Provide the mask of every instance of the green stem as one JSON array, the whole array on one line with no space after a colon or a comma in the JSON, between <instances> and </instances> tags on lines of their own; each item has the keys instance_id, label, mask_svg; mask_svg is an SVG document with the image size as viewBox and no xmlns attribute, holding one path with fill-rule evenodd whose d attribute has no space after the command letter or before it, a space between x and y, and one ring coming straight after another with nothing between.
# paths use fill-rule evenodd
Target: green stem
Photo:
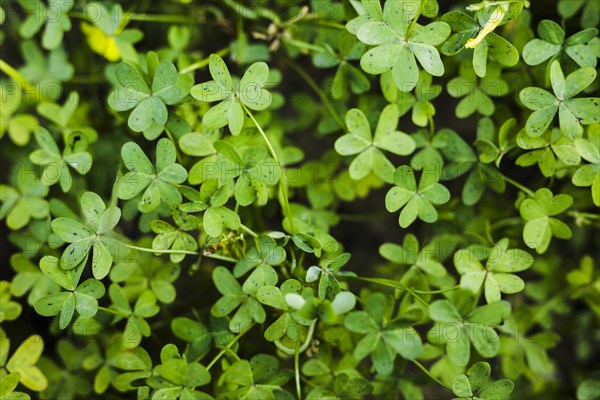
<instances>
[{"instance_id":1,"label":"green stem","mask_svg":"<svg viewBox=\"0 0 600 400\"><path fill-rule=\"evenodd\" d=\"M181 254L198 255L199 253L194 251L180 250L171 250L173 249L165 250L157 249L145 248L128 244L126 243L120 242L124 245L129 248L140 251L161 254Z\"/></svg>"},{"instance_id":2,"label":"green stem","mask_svg":"<svg viewBox=\"0 0 600 400\"><path fill-rule=\"evenodd\" d=\"M0 70L7 75L17 83L22 89L23 87L28 91L26 92L31 92L35 93L36 99L39 103L43 97L36 87L35 87L14 68L3 60L0 58Z\"/></svg>"},{"instance_id":3,"label":"green stem","mask_svg":"<svg viewBox=\"0 0 600 400\"><path fill-rule=\"evenodd\" d=\"M452 391L452 388L451 388L435 377L421 364L416 360L410 360L418 367L427 375L433 380L445 388L451 391Z\"/></svg>"},{"instance_id":4,"label":"green stem","mask_svg":"<svg viewBox=\"0 0 600 400\"><path fill-rule=\"evenodd\" d=\"M223 348L207 366L207 370L211 370L210 369L234 344L238 342L240 338L246 334L247 332L251 330L254 325L254 322L251 326L246 329L241 331L234 339L227 344L225 348Z\"/></svg>"},{"instance_id":5,"label":"green stem","mask_svg":"<svg viewBox=\"0 0 600 400\"><path fill-rule=\"evenodd\" d=\"M177 142L176 142L174 137L168 128L165 127L165 132L168 137L171 141L175 147L176 153L176 157L177 161L179 164L183 164L180 152L178 146Z\"/></svg>"},{"instance_id":6,"label":"green stem","mask_svg":"<svg viewBox=\"0 0 600 400\"><path fill-rule=\"evenodd\" d=\"M519 225L524 223L523 219L519 217L512 217L510 218L506 218L498 221L494 223L490 226L490 231L494 231L501 228L509 226Z\"/></svg>"},{"instance_id":7,"label":"green stem","mask_svg":"<svg viewBox=\"0 0 600 400\"><path fill-rule=\"evenodd\" d=\"M272 145L266 134L258 122L248 108L244 104L240 102L244 110L260 133L266 143L268 148L271 155L275 161L280 167L282 166ZM290 229L293 234L295 230L294 221L287 193L287 190L283 173L280 176L279 182L284 204L285 212L289 219Z\"/></svg>"},{"instance_id":8,"label":"green stem","mask_svg":"<svg viewBox=\"0 0 600 400\"><path fill-rule=\"evenodd\" d=\"M258 237L258 234L245 225L244 224L240 224L240 228L253 237Z\"/></svg>"},{"instance_id":9,"label":"green stem","mask_svg":"<svg viewBox=\"0 0 600 400\"><path fill-rule=\"evenodd\" d=\"M428 120L430 129L429 133L430 137L430 139L432 139L435 133L435 124L432 116L430 115L428 115Z\"/></svg>"},{"instance_id":10,"label":"green stem","mask_svg":"<svg viewBox=\"0 0 600 400\"><path fill-rule=\"evenodd\" d=\"M128 318L129 316L118 312L114 310L107 308L99 306L98 305L98 310L124 318Z\"/></svg>"},{"instance_id":11,"label":"green stem","mask_svg":"<svg viewBox=\"0 0 600 400\"><path fill-rule=\"evenodd\" d=\"M239 260L229 257L204 251L202 255L207 258L209 258L224 261L235 263L237 263Z\"/></svg>"},{"instance_id":12,"label":"green stem","mask_svg":"<svg viewBox=\"0 0 600 400\"><path fill-rule=\"evenodd\" d=\"M411 23L407 31L406 38L410 37L410 35L418 19L421 14L422 10L422 6L421 4L417 13Z\"/></svg>"},{"instance_id":13,"label":"green stem","mask_svg":"<svg viewBox=\"0 0 600 400\"><path fill-rule=\"evenodd\" d=\"M319 20L322 17L315 13L314 16L308 15L299 21L297 22L300 24L313 25L340 30L346 30L345 25L338 23Z\"/></svg>"},{"instance_id":14,"label":"green stem","mask_svg":"<svg viewBox=\"0 0 600 400\"><path fill-rule=\"evenodd\" d=\"M340 126L342 130L346 131L346 127L343 120L332 105L330 100L324 95L322 91L317 84L309 74L297 64L287 59L283 61L286 63L300 75L317 94L321 99L327 109L336 122Z\"/></svg>"},{"instance_id":15,"label":"green stem","mask_svg":"<svg viewBox=\"0 0 600 400\"><path fill-rule=\"evenodd\" d=\"M533 324L538 322L544 317L552 310L553 310L558 303L563 300L563 298L569 295L578 288L575 287L567 287L558 293L548 301L543 304L536 312L532 317L529 324L526 327L524 334L533 326Z\"/></svg>"},{"instance_id":16,"label":"green stem","mask_svg":"<svg viewBox=\"0 0 600 400\"><path fill-rule=\"evenodd\" d=\"M302 400L301 392L300 377L299 359L300 351L299 352L300 345L299 340L296 345L296 349L294 357L295 380L298 400Z\"/></svg>"},{"instance_id":17,"label":"green stem","mask_svg":"<svg viewBox=\"0 0 600 400\"><path fill-rule=\"evenodd\" d=\"M307 336L303 344L296 350L300 353L306 351L310 344L313 338L314 332L318 319L314 319L312 323L309 327L309 332L308 330ZM290 349L282 344L279 340L275 340L276 347L284 353L290 355L294 355L296 351ZM298 343L300 338L298 337Z\"/></svg>"},{"instance_id":18,"label":"green stem","mask_svg":"<svg viewBox=\"0 0 600 400\"><path fill-rule=\"evenodd\" d=\"M285 39L284 42L299 48L301 49L305 49L317 52L324 52L325 48L302 41L293 39Z\"/></svg>"},{"instance_id":19,"label":"green stem","mask_svg":"<svg viewBox=\"0 0 600 400\"><path fill-rule=\"evenodd\" d=\"M534 192L523 185L510 178L503 174L499 175L507 182L515 187L519 189L531 197L534 197Z\"/></svg>"},{"instance_id":20,"label":"green stem","mask_svg":"<svg viewBox=\"0 0 600 400\"><path fill-rule=\"evenodd\" d=\"M181 23L190 24L196 22L192 17L186 16L170 14L148 14L140 13L124 12L124 18L123 23L125 24L129 21L157 22L172 23ZM69 17L80 19L90 20L88 16L84 13L78 12L68 12Z\"/></svg>"},{"instance_id":21,"label":"green stem","mask_svg":"<svg viewBox=\"0 0 600 400\"><path fill-rule=\"evenodd\" d=\"M598 214L594 214L585 212L573 211L569 211L567 214L572 217L575 218L594 219L600 219L600 215Z\"/></svg>"},{"instance_id":22,"label":"green stem","mask_svg":"<svg viewBox=\"0 0 600 400\"><path fill-rule=\"evenodd\" d=\"M427 295L430 294L439 294L448 292L456 290L460 288L460 286L458 285L449 288L437 290L429 291L414 290L415 293Z\"/></svg>"},{"instance_id":23,"label":"green stem","mask_svg":"<svg viewBox=\"0 0 600 400\"><path fill-rule=\"evenodd\" d=\"M340 276L340 278L347 278L365 282L373 283L397 289L403 290L412 295L415 299L426 307L429 307L429 304L419 296L416 292L409 288L405 285L399 282L387 279L375 278L371 278L356 276Z\"/></svg>"},{"instance_id":24,"label":"green stem","mask_svg":"<svg viewBox=\"0 0 600 400\"><path fill-rule=\"evenodd\" d=\"M208 57L206 58L193 63L179 71L179 74L183 74L194 71L194 70L202 68L208 65L209 63L209 59ZM215 53L213 53L222 57L228 54L230 50L228 47L222 49Z\"/></svg>"}]
</instances>

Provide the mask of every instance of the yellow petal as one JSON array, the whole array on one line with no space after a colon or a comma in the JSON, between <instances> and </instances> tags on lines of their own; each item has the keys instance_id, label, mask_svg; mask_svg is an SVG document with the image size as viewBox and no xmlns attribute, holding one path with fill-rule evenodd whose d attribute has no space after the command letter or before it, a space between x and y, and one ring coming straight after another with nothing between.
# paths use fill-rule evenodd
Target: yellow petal
<instances>
[{"instance_id":1,"label":"yellow petal","mask_svg":"<svg viewBox=\"0 0 600 400\"><path fill-rule=\"evenodd\" d=\"M93 51L101 55L108 60L113 62L118 60L122 57L119 51L114 37L107 34L97 27L83 22L81 26L83 33L86 35L88 44Z\"/></svg>"}]
</instances>

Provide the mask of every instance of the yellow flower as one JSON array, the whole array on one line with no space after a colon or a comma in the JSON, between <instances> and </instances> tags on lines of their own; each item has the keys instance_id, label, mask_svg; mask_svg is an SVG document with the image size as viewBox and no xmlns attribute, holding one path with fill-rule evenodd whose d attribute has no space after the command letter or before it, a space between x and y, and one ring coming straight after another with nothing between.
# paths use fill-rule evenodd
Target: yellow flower
<instances>
[{"instance_id":1,"label":"yellow flower","mask_svg":"<svg viewBox=\"0 0 600 400\"><path fill-rule=\"evenodd\" d=\"M108 35L96 26L82 22L81 28L84 34L86 35L88 44L93 51L101 55L108 60L112 62L118 61L121 57L121 55L114 36Z\"/></svg>"}]
</instances>

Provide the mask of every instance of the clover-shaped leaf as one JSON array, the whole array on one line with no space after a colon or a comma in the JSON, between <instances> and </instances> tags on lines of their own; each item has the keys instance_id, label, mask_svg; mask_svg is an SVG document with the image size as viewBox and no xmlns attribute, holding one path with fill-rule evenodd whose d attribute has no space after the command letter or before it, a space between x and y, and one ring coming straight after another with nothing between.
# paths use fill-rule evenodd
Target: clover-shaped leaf
<instances>
[{"instance_id":1,"label":"clover-shaped leaf","mask_svg":"<svg viewBox=\"0 0 600 400\"><path fill-rule=\"evenodd\" d=\"M526 245L531 248L535 249L540 254L544 253L547 249L553 236L562 239L568 239L572 236L572 232L568 225L554 217L568 209L572 205L573 201L571 196L564 194L559 194L553 197L553 193L547 188L543 188L536 191L533 198L528 198L522 201L519 207L520 214L526 222L523 232L523 238Z\"/></svg>"},{"instance_id":2,"label":"clover-shaped leaf","mask_svg":"<svg viewBox=\"0 0 600 400\"><path fill-rule=\"evenodd\" d=\"M307 400L312 400L330 398L334 398L355 399L364 398L373 391L373 385L367 380L361 377L351 377L345 373L338 373L331 383L332 388L326 388L322 386L319 386L310 391L307 396ZM312 359L309 361L316 361L318 360ZM303 365L306 366L307 362Z\"/></svg>"},{"instance_id":3,"label":"clover-shaped leaf","mask_svg":"<svg viewBox=\"0 0 600 400\"><path fill-rule=\"evenodd\" d=\"M418 218L425 222L430 223L434 222L438 219L438 214L434 206L447 203L450 199L450 192L442 185L439 182L441 172L439 166L430 164L422 171L418 187L417 186L413 170L407 166L402 166L397 169L394 175L394 184L396 185L387 192L385 200L386 208L389 212L395 212L402 208L399 219L399 223L402 228L408 227Z\"/></svg>"},{"instance_id":4,"label":"clover-shaped leaf","mask_svg":"<svg viewBox=\"0 0 600 400\"><path fill-rule=\"evenodd\" d=\"M42 179L45 184L49 186L59 182L63 192L68 192L71 188L73 180L68 166L72 168L80 174L85 175L90 171L92 164L92 156L86 151L87 145L87 139L78 134L74 133L68 137L64 151L61 153L52 135L44 127L37 127L34 132L37 144L40 148L30 154L30 159L34 164L45 166L42 175Z\"/></svg>"},{"instance_id":5,"label":"clover-shaped leaf","mask_svg":"<svg viewBox=\"0 0 600 400\"><path fill-rule=\"evenodd\" d=\"M71 22L68 13L73 7L75 2L74 0L49 0L47 6L43 1L37 0L30 1L28 0L20 0L19 2L23 7L28 15L19 28L20 35L25 38L31 38L45 25L44 31L42 37L42 46L46 49L51 50L57 48L63 40L64 32L71 30Z\"/></svg>"},{"instance_id":6,"label":"clover-shaped leaf","mask_svg":"<svg viewBox=\"0 0 600 400\"><path fill-rule=\"evenodd\" d=\"M139 345L143 337L148 337L151 333L151 329L146 319L154 316L160 311L160 307L156 303L157 299L155 294L149 290L143 291L137 299L132 307L123 290L119 284L113 283L109 288L109 296L112 302L110 309L116 313L112 323L116 323L124 318L128 319L125 326L126 333L122 338L122 346L128 349L133 349Z\"/></svg>"},{"instance_id":7,"label":"clover-shaped leaf","mask_svg":"<svg viewBox=\"0 0 600 400\"><path fill-rule=\"evenodd\" d=\"M447 271L443 265L434 254L430 254L430 249L426 246L419 249L419 243L416 237L412 234L407 234L403 240L403 244L399 245L394 243L386 243L380 246L379 251L381 256L394 263L417 268L430 275L435 276L441 276L446 275Z\"/></svg>"},{"instance_id":8,"label":"clover-shaped leaf","mask_svg":"<svg viewBox=\"0 0 600 400\"><path fill-rule=\"evenodd\" d=\"M448 357L455 365L464 366L468 364L470 357L472 344L480 355L487 358L495 357L499 350L499 336L494 328L510 315L511 305L505 301L499 301L469 310L462 307L458 309L451 301L444 299L432 302L429 307L429 315L436 323L426 336L433 344L445 344ZM469 291L457 293L457 298L462 297L466 298L471 296Z\"/></svg>"},{"instance_id":9,"label":"clover-shaped leaf","mask_svg":"<svg viewBox=\"0 0 600 400\"><path fill-rule=\"evenodd\" d=\"M42 371L36 366L42 354L44 346L44 342L41 336L37 335L32 335L25 339L14 352L10 358L8 357L10 349L10 341L3 329L0 327L0 376L2 379L0 386L0 392L8 392L1 395L9 399L17 399L30 398L28 397L19 396L20 392L12 392L13 396L7 393L11 393L19 382L29 389L38 392L43 391L48 386L48 380Z\"/></svg>"},{"instance_id":10,"label":"clover-shaped leaf","mask_svg":"<svg viewBox=\"0 0 600 400\"><path fill-rule=\"evenodd\" d=\"M142 197L138 204L138 209L144 213L156 210L161 203L169 205L176 205L181 203L182 197L176 186L184 182L187 178L187 171L181 165L176 163L176 150L173 142L166 138L162 138L158 142L156 149L156 169L152 164L142 149L134 142L125 143L121 150L121 156L126 167L129 171L120 180L118 191L118 198L128 200L133 198L143 191Z\"/></svg>"},{"instance_id":11,"label":"clover-shaped leaf","mask_svg":"<svg viewBox=\"0 0 600 400\"><path fill-rule=\"evenodd\" d=\"M293 371L279 368L279 361L276 357L266 354L258 354L253 356L250 360L238 360L229 367L221 377L228 385L232 385L234 389L225 393L219 397L225 400L248 399L271 399L280 397L285 398L292 396L281 388L290 380L293 375Z\"/></svg>"},{"instance_id":12,"label":"clover-shaped leaf","mask_svg":"<svg viewBox=\"0 0 600 400\"><path fill-rule=\"evenodd\" d=\"M272 102L272 95L264 88L269 76L269 69L266 63L262 62L254 63L247 69L239 83L233 81L226 65L222 58L214 53L209 56L209 69L213 80L196 85L191 89L190 94L196 99L203 102L211 102L220 101L220 103L208 110L202 119L203 125L210 129L217 129L228 125L232 135L238 135L241 131L244 124L245 116L244 107L259 111L266 109Z\"/></svg>"},{"instance_id":13,"label":"clover-shaped leaf","mask_svg":"<svg viewBox=\"0 0 600 400\"><path fill-rule=\"evenodd\" d=\"M198 246L196 239L185 231L191 231L197 229L200 221L197 217L189 215L183 215L178 210L173 213L173 218L177 226L177 228L161 220L154 220L151 224L151 229L158 234L154 239L151 248L161 250L171 249L176 250L197 251ZM170 256L171 261L175 263L179 263L185 258L185 254L180 254L172 253Z\"/></svg>"},{"instance_id":14,"label":"clover-shaped leaf","mask_svg":"<svg viewBox=\"0 0 600 400\"><path fill-rule=\"evenodd\" d=\"M290 340L298 339L292 335L297 335L297 332L293 332L287 328L296 322L293 316L294 309L286 304L285 297L290 293L299 295L301 291L301 285L299 281L293 279L289 279L282 283L280 287L269 285L261 287L257 292L257 300L263 304L274 308L283 312L264 332L265 339L271 342L282 339L286 334Z\"/></svg>"},{"instance_id":15,"label":"clover-shaped leaf","mask_svg":"<svg viewBox=\"0 0 600 400\"><path fill-rule=\"evenodd\" d=\"M557 159L564 164L576 166L580 164L581 158L579 153L573 140L562 135L559 129L547 130L541 137L530 137L524 130L519 133L517 137L517 145L524 150L533 150L522 154L516 161L516 165L525 166L533 165L537 163L540 170L545 177L553 177L557 168Z\"/></svg>"},{"instance_id":16,"label":"clover-shaped leaf","mask_svg":"<svg viewBox=\"0 0 600 400\"><path fill-rule=\"evenodd\" d=\"M108 99L109 105L116 111L127 111L132 110L128 118L128 125L134 132L144 132L145 137L150 140L154 139L160 135L169 117L167 106L177 103L184 94L178 85L178 75L176 67L171 62L163 61L158 63L156 58L149 55L148 58L155 64L150 87L148 77L136 66L126 63L119 64L115 70L115 74L117 82Z\"/></svg>"},{"instance_id":17,"label":"clover-shaped leaf","mask_svg":"<svg viewBox=\"0 0 600 400\"><path fill-rule=\"evenodd\" d=\"M252 322L262 323L266 320L266 316L263 306L250 294L254 294L263 286L277 284L277 274L269 265L264 268L257 268L250 276L244 285L248 287L243 289L231 272L224 267L218 267L213 270L212 277L218 291L223 295L211 308L211 314L217 317L223 317L229 314L234 310L239 307L232 319L230 320L229 327L232 332L238 333L247 328Z\"/></svg>"},{"instance_id":18,"label":"clover-shaped leaf","mask_svg":"<svg viewBox=\"0 0 600 400\"><path fill-rule=\"evenodd\" d=\"M581 26L585 28L594 27L598 25L600 18L599 16L600 12L600 6L597 1L591 0L559 0L558 7L558 12L564 19L570 19L579 12L581 12L580 22Z\"/></svg>"},{"instance_id":19,"label":"clover-shaped leaf","mask_svg":"<svg viewBox=\"0 0 600 400\"><path fill-rule=\"evenodd\" d=\"M501 300L501 293L511 294L521 292L525 286L524 281L512 272L519 272L527 269L533 264L533 258L525 251L518 249L508 249L509 240L505 238L496 243L494 247L490 249L485 268L477 257L477 253L473 247L458 250L454 255L454 263L457 270L461 275L460 286L477 295L485 286L485 297L488 304Z\"/></svg>"},{"instance_id":20,"label":"clover-shaped leaf","mask_svg":"<svg viewBox=\"0 0 600 400\"><path fill-rule=\"evenodd\" d=\"M24 146L29 142L31 134L35 128L39 125L37 118L31 114L21 113L16 114L22 101L22 91L16 83L3 80L0 84L0 95L3 100L0 112L0 139L7 133L11 140L18 146Z\"/></svg>"},{"instance_id":21,"label":"clover-shaped leaf","mask_svg":"<svg viewBox=\"0 0 600 400\"><path fill-rule=\"evenodd\" d=\"M516 143L512 131L516 125L516 119L512 118L505 121L496 134L493 121L489 118L483 118L478 121L477 138L474 143L477 147L479 151L479 158L480 162L487 164L494 162L497 168L499 167L501 160L508 151L515 147Z\"/></svg>"},{"instance_id":22,"label":"clover-shaped leaf","mask_svg":"<svg viewBox=\"0 0 600 400\"><path fill-rule=\"evenodd\" d=\"M476 20L469 16L463 13L454 11L444 14L441 19L451 27L453 32L443 44L441 48L442 53L446 55L455 55L466 47L474 49L472 60L473 68L478 77L482 78L486 76L487 70L488 59L491 58L504 66L514 66L519 61L519 54L516 48L512 44L502 37L492 31L499 23L504 23L507 15L510 15L507 10L496 12L486 9L481 12L483 17ZM514 6L519 2L514 2Z\"/></svg>"},{"instance_id":23,"label":"clover-shaped leaf","mask_svg":"<svg viewBox=\"0 0 600 400\"><path fill-rule=\"evenodd\" d=\"M57 100L61 93L62 87L62 83L71 79L74 74L74 67L69 62L66 51L60 46L52 50L46 55L40 50L35 41L30 40L26 40L21 43L21 51L26 64L19 69L19 73L29 82L43 88L52 88L52 90L45 90L39 93L35 101L53 101ZM26 91L25 98L28 98Z\"/></svg>"},{"instance_id":24,"label":"clover-shaped leaf","mask_svg":"<svg viewBox=\"0 0 600 400\"><path fill-rule=\"evenodd\" d=\"M239 216L232 210L224 206L229 198L229 189L227 185L220 185L217 179L213 178L204 182L198 191L188 187L181 187L180 189L184 196L192 202L181 204L181 211L192 212L204 211L202 223L203 228L209 236L214 237L220 236L225 228L234 229L239 229L241 222Z\"/></svg>"},{"instance_id":25,"label":"clover-shaped leaf","mask_svg":"<svg viewBox=\"0 0 600 400\"><path fill-rule=\"evenodd\" d=\"M389 102L397 104L400 112L400 117L412 109L412 121L415 125L423 127L427 126L430 122L431 118L435 115L435 106L430 102L441 94L442 90L442 85L432 84L432 76L425 71L420 71L419 76L414 95L412 93L399 91L393 81L392 72L387 72L381 75L381 88L384 95Z\"/></svg>"},{"instance_id":26,"label":"clover-shaped leaf","mask_svg":"<svg viewBox=\"0 0 600 400\"><path fill-rule=\"evenodd\" d=\"M286 259L286 252L284 248L276 243L275 239L267 235L260 235L246 250L245 255L235 265L233 272L236 277L242 276L251 270L263 264L271 266L283 263Z\"/></svg>"},{"instance_id":27,"label":"clover-shaped leaf","mask_svg":"<svg viewBox=\"0 0 600 400\"><path fill-rule=\"evenodd\" d=\"M18 297L24 296L28 291L27 301L29 305L33 305L38 299L48 294L55 292L59 290L59 286L51 280L45 276L39 267L22 254L14 254L11 258L10 262L16 274L13 278L10 287L11 293Z\"/></svg>"},{"instance_id":28,"label":"clover-shaped leaf","mask_svg":"<svg viewBox=\"0 0 600 400\"><path fill-rule=\"evenodd\" d=\"M41 315L49 317L59 315L59 325L60 329L65 329L70 323L73 317L75 310L83 317L94 317L98 310L98 304L97 299L101 298L105 292L104 285L96 279L90 278L73 289L68 289L69 291L56 293L40 298L34 305L36 312ZM58 265L59 261L55 257L44 261L45 267L51 275L53 280L67 288L72 286L74 280L65 272L61 272Z\"/></svg>"},{"instance_id":29,"label":"clover-shaped leaf","mask_svg":"<svg viewBox=\"0 0 600 400\"><path fill-rule=\"evenodd\" d=\"M588 138L579 138L574 141L574 145L581 157L590 163L579 167L572 177L572 181L575 186L582 187L591 187L591 193L594 204L600 208L600 133L599 126L597 123L593 131L591 126L588 130Z\"/></svg>"},{"instance_id":30,"label":"clover-shaped leaf","mask_svg":"<svg viewBox=\"0 0 600 400\"><path fill-rule=\"evenodd\" d=\"M60 238L69 244L60 258L60 264L62 268L67 269L75 268L87 258L89 253L93 248L92 269L93 274L96 279L102 279L108 274L114 258L109 250L114 243L114 239L108 238L105 234L113 230L121 218L121 211L118 207L112 206L107 208L100 196L93 192L85 192L80 199L81 207L86 223L82 223L70 218L62 217L55 218L51 223L52 229Z\"/></svg>"},{"instance_id":31,"label":"clover-shaped leaf","mask_svg":"<svg viewBox=\"0 0 600 400\"><path fill-rule=\"evenodd\" d=\"M452 390L456 396L461 399L470 399L475 398L483 400L507 400L513 390L514 386L513 382L508 379L502 379L497 381L489 382L491 371L490 365L486 362L478 362L470 367L465 374L459 375L455 377L452 383Z\"/></svg>"},{"instance_id":32,"label":"clover-shaped leaf","mask_svg":"<svg viewBox=\"0 0 600 400\"><path fill-rule=\"evenodd\" d=\"M183 399L187 398L202 399L210 399L212 397L195 389L198 387L207 385L211 381L211 376L206 367L196 362L189 362L179 354L177 347L173 344L169 344L164 346L161 352L161 364L154 366L154 374L148 381L149 386L154 389L152 394L153 398L164 398Z\"/></svg>"},{"instance_id":33,"label":"clover-shaped leaf","mask_svg":"<svg viewBox=\"0 0 600 400\"><path fill-rule=\"evenodd\" d=\"M334 259L328 258L326 260L322 260L320 266L311 266L307 271L305 280L308 284L319 279L318 292L319 299L326 299L333 300L336 295L340 293L341 289L340 285L336 276L345 275L351 275L351 272L343 272L339 269L350 260L350 253L343 253L333 258Z\"/></svg>"},{"instance_id":34,"label":"clover-shaped leaf","mask_svg":"<svg viewBox=\"0 0 600 400\"><path fill-rule=\"evenodd\" d=\"M80 105L78 92L72 91L68 96L62 106L53 102L43 102L37 105L36 109L40 115L52 122L63 133L63 137L66 143L72 138L84 136L90 143L96 141L98 137L97 131L92 127L84 125L78 115L78 111L84 109Z\"/></svg>"},{"instance_id":35,"label":"clover-shaped leaf","mask_svg":"<svg viewBox=\"0 0 600 400\"><path fill-rule=\"evenodd\" d=\"M350 132L336 140L335 148L338 153L345 156L358 154L350 164L349 172L352 179L359 180L365 177L372 171L383 180L389 183L393 181L394 166L381 151L385 150L398 155L407 155L413 152L415 148L414 142L410 136L397 130L399 112L396 105L388 105L381 113L375 132L373 137L368 120L360 109L350 109L346 115L346 123Z\"/></svg>"},{"instance_id":36,"label":"clover-shaped leaf","mask_svg":"<svg viewBox=\"0 0 600 400\"><path fill-rule=\"evenodd\" d=\"M236 178L234 189L234 195L236 200L240 205L247 206L255 202L259 205L265 205L268 199L268 194L267 187L276 185L279 181L281 174L281 166L272 158L267 155L267 150L261 146L251 146L246 149L241 157L233 146L224 140L219 140L213 143L215 148L223 157L222 162L218 163L216 170L217 179L222 182L232 178Z\"/></svg>"},{"instance_id":37,"label":"clover-shaped leaf","mask_svg":"<svg viewBox=\"0 0 600 400\"><path fill-rule=\"evenodd\" d=\"M529 65L538 65L549 59L553 60L564 52L568 56L581 67L590 67L595 68L597 64L596 56L593 47L587 44L599 34L597 28L589 28L581 31L571 36L565 40L565 34L561 26L550 20L542 20L538 25L538 33L539 39L534 39L527 43L523 49L523 59Z\"/></svg>"},{"instance_id":38,"label":"clover-shaped leaf","mask_svg":"<svg viewBox=\"0 0 600 400\"><path fill-rule=\"evenodd\" d=\"M382 21L368 21L361 25L356 32L358 39L365 44L375 46L364 54L361 59L361 66L364 71L371 74L381 74L391 69L393 78L397 88L403 91L411 91L416 85L419 77L418 60L424 70L434 76L442 76L444 72L444 65L435 46L442 44L451 32L450 27L447 23L439 21L422 26L415 22L411 23L418 15L422 2L411 0L385 2Z\"/></svg>"},{"instance_id":39,"label":"clover-shaped leaf","mask_svg":"<svg viewBox=\"0 0 600 400\"><path fill-rule=\"evenodd\" d=\"M140 297L139 296L144 290L151 290L160 302L167 304L171 303L175 300L177 292L173 284L180 274L180 267L176 264L170 263L166 263L159 258L153 256L149 253L136 253L135 263L126 258L120 262L115 264L110 273L110 279L116 283L125 282L123 289L128 299ZM141 245L146 244L146 241L141 241Z\"/></svg>"},{"instance_id":40,"label":"clover-shaped leaf","mask_svg":"<svg viewBox=\"0 0 600 400\"><path fill-rule=\"evenodd\" d=\"M460 66L459 73L459 77L453 79L448 82L447 87L448 93L455 98L462 98L455 110L455 113L458 118L466 118L476 112L485 116L491 116L495 110L494 101L490 98L505 96L509 91L508 83L501 78L501 70L499 64L490 64L485 77L478 80L474 70L467 61L463 61Z\"/></svg>"},{"instance_id":41,"label":"clover-shaped leaf","mask_svg":"<svg viewBox=\"0 0 600 400\"><path fill-rule=\"evenodd\" d=\"M370 354L375 368L381 375L388 375L393 371L396 354L406 359L413 359L419 356L422 350L422 343L419 334L411 327L389 323L389 300L383 293L374 293L367 298L364 304L365 311L353 311L344 318L344 326L349 330L363 336L354 349L353 356L358 362Z\"/></svg>"},{"instance_id":42,"label":"clover-shaped leaf","mask_svg":"<svg viewBox=\"0 0 600 400\"><path fill-rule=\"evenodd\" d=\"M573 139L581 136L583 132L582 126L600 122L600 98L596 97L580 98L572 98L589 86L595 79L597 74L594 68L589 67L581 68L572 73L565 78L561 67L558 61L554 61L550 68L550 77L554 94L538 87L527 87L520 92L520 100L528 108L534 111L529 117L526 124L527 133L531 136L536 137L541 136L546 130L557 114L559 114L560 128L563 135Z\"/></svg>"},{"instance_id":43,"label":"clover-shaped leaf","mask_svg":"<svg viewBox=\"0 0 600 400\"><path fill-rule=\"evenodd\" d=\"M21 314L22 308L21 304L15 301L11 300L12 295L11 290L11 282L5 281L0 281L0 323L7 321L12 321L18 318L19 315Z\"/></svg>"},{"instance_id":44,"label":"clover-shaped leaf","mask_svg":"<svg viewBox=\"0 0 600 400\"><path fill-rule=\"evenodd\" d=\"M325 51L315 53L313 57L313 62L317 68L328 68L337 66L331 87L331 94L332 98L339 100L347 97L349 88L355 94L364 93L370 89L370 81L362 72L351 64L350 61L359 59L363 52L365 45L357 41L356 37L347 31L339 33L338 50L333 49L327 42L328 38L324 38L324 42Z\"/></svg>"},{"instance_id":45,"label":"clover-shaped leaf","mask_svg":"<svg viewBox=\"0 0 600 400\"><path fill-rule=\"evenodd\" d=\"M25 172L24 168L19 168L16 180L16 188L8 185L0 185L0 199L3 203L0 207L0 219L6 218L6 223L9 228L13 230L18 230L26 226L32 218L39 219L47 217L49 212L49 206L48 202L45 198L49 191L48 186L44 185L41 180L34 175Z\"/></svg>"}]
</instances>

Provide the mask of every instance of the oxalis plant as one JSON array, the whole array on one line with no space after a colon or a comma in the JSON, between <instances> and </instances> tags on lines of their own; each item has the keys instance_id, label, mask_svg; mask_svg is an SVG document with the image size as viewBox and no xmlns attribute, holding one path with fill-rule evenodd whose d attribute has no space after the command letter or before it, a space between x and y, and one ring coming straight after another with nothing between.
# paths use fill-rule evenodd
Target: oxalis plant
<instances>
[{"instance_id":1,"label":"oxalis plant","mask_svg":"<svg viewBox=\"0 0 600 400\"><path fill-rule=\"evenodd\" d=\"M0 2L0 145L1 157L0 399L454 399L600 399L599 347L600 271L598 267L600 187L599 4L598 0L502 1L372 0L156 2L21 0Z\"/></svg>"}]
</instances>

